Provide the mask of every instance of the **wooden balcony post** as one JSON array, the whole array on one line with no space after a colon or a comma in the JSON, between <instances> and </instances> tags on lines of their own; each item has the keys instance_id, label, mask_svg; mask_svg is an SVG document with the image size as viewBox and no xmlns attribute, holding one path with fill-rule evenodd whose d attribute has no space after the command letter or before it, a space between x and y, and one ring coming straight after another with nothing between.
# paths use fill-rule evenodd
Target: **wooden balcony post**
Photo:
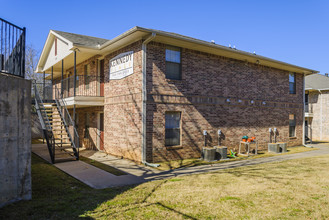
<instances>
[{"instance_id":1,"label":"wooden balcony post","mask_svg":"<svg viewBox=\"0 0 329 220\"><path fill-rule=\"evenodd\" d=\"M76 50L74 50L74 98L76 95Z\"/></svg>"},{"instance_id":2,"label":"wooden balcony post","mask_svg":"<svg viewBox=\"0 0 329 220\"><path fill-rule=\"evenodd\" d=\"M52 94L51 95L52 99L54 99L53 92L53 88L54 90L53 85L53 65L51 68L51 85L52 89L51 87Z\"/></svg>"},{"instance_id":3,"label":"wooden balcony post","mask_svg":"<svg viewBox=\"0 0 329 220\"><path fill-rule=\"evenodd\" d=\"M63 97L63 73L64 75L63 71L64 73L63 67L64 69L64 61L62 58L62 64L61 77L61 97Z\"/></svg>"},{"instance_id":4,"label":"wooden balcony post","mask_svg":"<svg viewBox=\"0 0 329 220\"><path fill-rule=\"evenodd\" d=\"M43 100L45 100L45 70L43 73Z\"/></svg>"}]
</instances>

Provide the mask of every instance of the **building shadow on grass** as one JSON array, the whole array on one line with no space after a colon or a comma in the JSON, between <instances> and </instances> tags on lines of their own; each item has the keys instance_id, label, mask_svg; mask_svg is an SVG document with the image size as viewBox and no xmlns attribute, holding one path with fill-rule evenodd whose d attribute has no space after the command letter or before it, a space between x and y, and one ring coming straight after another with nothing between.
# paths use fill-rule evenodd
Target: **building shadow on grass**
<instances>
[{"instance_id":1,"label":"building shadow on grass","mask_svg":"<svg viewBox=\"0 0 329 220\"><path fill-rule=\"evenodd\" d=\"M161 203L150 203L146 200L160 187L168 180L161 181L149 190L149 193L145 193L145 197L131 197L137 201L131 201L125 197L118 201L112 200L122 194L134 189L137 185L104 189L101 190L93 189L61 171L54 166L48 163L36 155L32 154L32 201L21 201L4 207L0 209L0 219L73 219L83 217L89 219L94 219L91 217L100 208L99 212L105 212L96 216L100 217L108 215L110 219L112 215L120 217L123 217L125 213L132 205L136 208L152 205L159 205L169 212L174 212L185 218L195 219L193 217L178 211ZM114 212L110 210L119 209Z\"/></svg>"}]
</instances>

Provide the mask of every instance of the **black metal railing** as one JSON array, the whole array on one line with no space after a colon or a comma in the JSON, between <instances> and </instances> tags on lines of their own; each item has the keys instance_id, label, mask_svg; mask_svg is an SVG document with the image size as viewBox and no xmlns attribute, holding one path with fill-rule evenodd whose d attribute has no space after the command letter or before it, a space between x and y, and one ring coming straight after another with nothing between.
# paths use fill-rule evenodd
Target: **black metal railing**
<instances>
[{"instance_id":1,"label":"black metal railing","mask_svg":"<svg viewBox=\"0 0 329 220\"><path fill-rule=\"evenodd\" d=\"M51 81L50 80L46 80L45 83L34 82L34 85L36 85L31 87L32 91L31 92L32 99L34 98L35 94L35 87L38 89L40 98L44 101L48 101L53 100L53 86Z\"/></svg>"},{"instance_id":2,"label":"black metal railing","mask_svg":"<svg viewBox=\"0 0 329 220\"><path fill-rule=\"evenodd\" d=\"M35 107L37 113L40 121L44 136L46 140L48 149L52 163L54 163L55 157L55 141L54 136L52 131L52 127L47 114L44 104L40 95L38 91L37 85L35 82L33 85L34 89L34 93Z\"/></svg>"},{"instance_id":3,"label":"black metal railing","mask_svg":"<svg viewBox=\"0 0 329 220\"><path fill-rule=\"evenodd\" d=\"M26 28L21 28L1 18L0 19L0 72L9 74L25 78L25 48L26 32Z\"/></svg>"},{"instance_id":4,"label":"black metal railing","mask_svg":"<svg viewBox=\"0 0 329 220\"><path fill-rule=\"evenodd\" d=\"M54 87L54 93L55 101L57 105L58 109L58 111L64 124L66 131L71 142L72 143L72 147L74 151L75 156L79 159L79 137L75 124L70 115L68 110L67 109L67 105L61 94L60 90L58 89L56 85ZM72 135L73 133L73 137Z\"/></svg>"},{"instance_id":5,"label":"black metal railing","mask_svg":"<svg viewBox=\"0 0 329 220\"><path fill-rule=\"evenodd\" d=\"M77 75L76 77L75 90L75 96L88 96L99 97L104 96L104 84L106 79L105 77L88 75ZM65 78L62 82L63 82L62 86L61 91L63 94L63 98L72 97L74 96L74 76L70 76L72 77ZM60 87L61 83L61 79L58 79L53 83L59 85L58 87Z\"/></svg>"}]
</instances>

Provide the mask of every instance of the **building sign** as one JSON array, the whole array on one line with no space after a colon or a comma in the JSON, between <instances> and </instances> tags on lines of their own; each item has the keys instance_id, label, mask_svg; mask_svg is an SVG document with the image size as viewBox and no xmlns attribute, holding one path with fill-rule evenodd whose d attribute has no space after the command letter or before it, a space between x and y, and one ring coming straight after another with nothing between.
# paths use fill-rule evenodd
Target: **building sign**
<instances>
[{"instance_id":1,"label":"building sign","mask_svg":"<svg viewBox=\"0 0 329 220\"><path fill-rule=\"evenodd\" d=\"M122 53L110 60L110 64L109 62L110 67L109 78L110 80L121 79L132 74L133 74L133 51L129 51L129 52Z\"/></svg>"}]
</instances>

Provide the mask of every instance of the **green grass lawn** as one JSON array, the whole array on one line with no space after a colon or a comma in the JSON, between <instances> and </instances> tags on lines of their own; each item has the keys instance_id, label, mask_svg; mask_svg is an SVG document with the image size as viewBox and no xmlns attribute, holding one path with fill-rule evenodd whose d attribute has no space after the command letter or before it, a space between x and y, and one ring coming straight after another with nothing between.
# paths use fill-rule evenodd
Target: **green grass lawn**
<instances>
[{"instance_id":1,"label":"green grass lawn","mask_svg":"<svg viewBox=\"0 0 329 220\"><path fill-rule=\"evenodd\" d=\"M149 182L136 186L99 190L92 189L67 175L51 165L46 163L33 154L32 161L32 172L33 200L19 202L0 209L0 219L70 219L82 217L101 219L216 219L329 219L329 155L318 157L243 167L219 171L220 172L177 177L170 179Z\"/></svg>"},{"instance_id":2,"label":"green grass lawn","mask_svg":"<svg viewBox=\"0 0 329 220\"><path fill-rule=\"evenodd\" d=\"M220 163L224 163L233 161L238 160L253 159L260 158L277 156L281 155L298 153L303 152L315 150L317 150L317 148L309 148L302 146L299 146L295 147L291 147L286 150L289 152L283 153L278 153L280 154L273 153L263 150L258 151L257 155L250 154L249 158L248 156L239 155L235 158L231 158L228 160L223 160L211 162L204 161L197 158L193 159L176 160L159 163L160 165L157 169L165 171L184 167L189 167L203 165L213 164Z\"/></svg>"}]
</instances>

